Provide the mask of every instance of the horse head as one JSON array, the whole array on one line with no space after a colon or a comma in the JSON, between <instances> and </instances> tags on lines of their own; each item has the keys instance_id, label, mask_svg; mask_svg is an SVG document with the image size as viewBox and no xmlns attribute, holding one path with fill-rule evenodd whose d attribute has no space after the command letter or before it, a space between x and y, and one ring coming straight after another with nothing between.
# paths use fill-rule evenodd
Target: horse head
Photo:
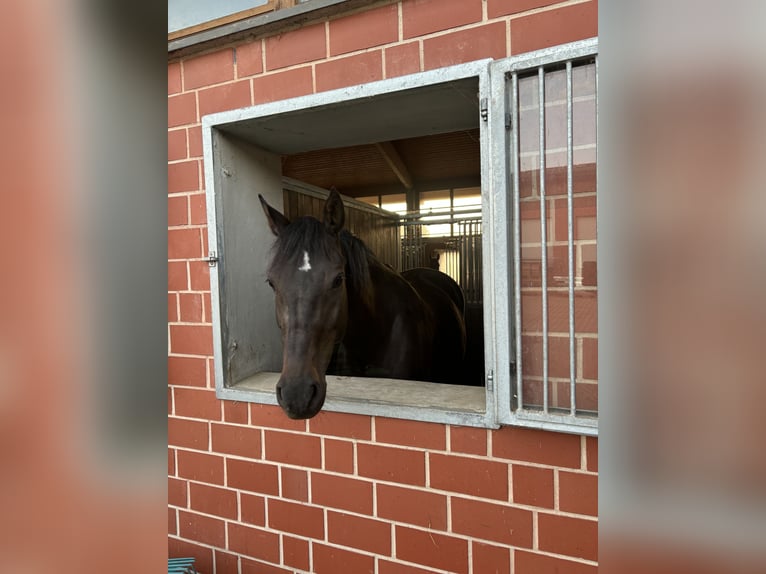
<instances>
[{"instance_id":1,"label":"horse head","mask_svg":"<svg viewBox=\"0 0 766 574\"><path fill-rule=\"evenodd\" d=\"M332 190L325 204L323 222L311 217L300 217L291 222L259 196L271 230L277 238L271 262L268 269L267 282L275 293L276 319L282 335L283 357L282 370L276 389L278 403L289 417L295 419L311 418L318 413L324 404L327 388L325 374L332 355L334 344L344 336L348 317L348 308L345 275L346 262L338 237L344 223L344 207L338 191Z\"/></svg>"}]
</instances>

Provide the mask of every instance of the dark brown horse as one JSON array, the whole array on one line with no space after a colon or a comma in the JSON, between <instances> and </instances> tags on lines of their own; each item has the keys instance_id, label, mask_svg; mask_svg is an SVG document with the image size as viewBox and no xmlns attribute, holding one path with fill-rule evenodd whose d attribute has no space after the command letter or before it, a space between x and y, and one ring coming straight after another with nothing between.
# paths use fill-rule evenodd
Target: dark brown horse
<instances>
[{"instance_id":1,"label":"dark brown horse","mask_svg":"<svg viewBox=\"0 0 766 574\"><path fill-rule=\"evenodd\" d=\"M460 383L466 343L463 294L460 288L449 276L431 269L413 269L400 274L381 262L360 240L344 229L344 208L339 194L334 189L326 200L323 223L312 217L300 217L291 222L259 196L271 230L277 237L267 279L276 296L276 318L282 334L283 352L282 372L276 388L278 402L290 418L311 418L320 411L326 396L326 374L336 343L341 343L347 367L346 374L451 383Z\"/></svg>"}]
</instances>

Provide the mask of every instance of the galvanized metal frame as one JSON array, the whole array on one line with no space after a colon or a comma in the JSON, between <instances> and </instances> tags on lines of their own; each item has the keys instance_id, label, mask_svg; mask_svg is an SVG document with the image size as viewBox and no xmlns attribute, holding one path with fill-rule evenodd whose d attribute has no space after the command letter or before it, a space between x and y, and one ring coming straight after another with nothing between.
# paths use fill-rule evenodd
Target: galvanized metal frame
<instances>
[{"instance_id":1,"label":"galvanized metal frame","mask_svg":"<svg viewBox=\"0 0 766 574\"><path fill-rule=\"evenodd\" d=\"M495 349L497 360L496 382L497 414L499 423L590 435L598 434L597 418L577 413L575 395L574 272L573 231L573 189L572 170L573 156L572 61L598 56L598 41L593 38L494 62L490 66L491 90L490 123L491 157L505 160L494 162L500 167L492 173L494 208L492 218L495 253L490 262L495 274L508 277L508 289L496 289L495 298L496 329ZM567 90L567 200L569 359L570 371L570 407L567 413L549 410L548 384L547 223L545 196L545 67L565 65ZM543 403L541 411L525 408L523 392L521 281L521 224L519 210L520 182L519 102L518 98L519 74L537 72L539 109L541 273L542 303ZM514 311L511 321L508 311L511 307ZM510 255L504 246L512 246Z\"/></svg>"},{"instance_id":2,"label":"galvanized metal frame","mask_svg":"<svg viewBox=\"0 0 766 574\"><path fill-rule=\"evenodd\" d=\"M489 91L489 60L482 60L441 69L235 110L208 115L202 118L203 144L208 221L209 249L225 262L225 248L219 228L223 222L219 221L222 207L217 191L222 174L220 143L227 127L240 121L292 112L341 105L401 91L470 78L478 78L479 98L483 100ZM491 381L494 362L494 351L491 345L486 345L485 358L490 384L484 389L466 387L442 388L438 391L442 397L454 394L454 408L402 404L392 405L384 401L376 401L373 386L368 400L357 400L329 394L325 403L324 410L419 420L433 422L493 428L497 427L495 394ZM228 386L225 381L222 347L221 286L225 281L221 264L211 268L212 323L213 321L216 396L221 399L276 404L274 387L279 375L273 372L262 372L249 379L247 384ZM479 119L480 133L483 217L488 221L493 209L490 194L490 180L489 135L486 123ZM478 392L484 394L483 409L461 407L460 397L476 397ZM494 334L494 318L485 316L485 339L490 341ZM484 252L490 255L493 241L489 233L482 236ZM327 377L333 388L338 389L343 378ZM488 298L493 289L491 285L484 283L484 296ZM425 392L434 388L432 383L419 383ZM356 385L366 379L351 379ZM485 264L485 272L492 267Z\"/></svg>"},{"instance_id":3,"label":"galvanized metal frame","mask_svg":"<svg viewBox=\"0 0 766 574\"><path fill-rule=\"evenodd\" d=\"M478 79L484 121L480 121L483 278L486 383L484 412L459 408L421 408L411 405L395 405L330 396L325 405L326 410L493 428L505 424L590 435L597 435L597 420L576 414L574 399L569 413L535 412L523 408L521 337L521 277L520 224L518 215L519 191L518 74L537 67L597 55L596 38L496 61L484 60L437 70L205 116L202 121L210 251L218 254L224 246L217 244L220 203L216 195L216 180L222 176L215 168L221 162L215 142L219 129L240 121L295 111L357 101L399 91L473 77ZM216 395L223 399L276 404L273 387L278 377L278 373L262 373L259 384L248 388L227 387L224 382L221 348L220 284L219 267L212 267L211 275ZM572 121L570 100L567 112L567 180L570 298L570 366L574 337L572 222ZM544 145L544 109L541 105L541 141ZM571 96L571 68L567 67L567 91ZM544 202L541 206L541 226L545 229ZM540 179L544 183L544 162L542 158Z\"/></svg>"}]
</instances>

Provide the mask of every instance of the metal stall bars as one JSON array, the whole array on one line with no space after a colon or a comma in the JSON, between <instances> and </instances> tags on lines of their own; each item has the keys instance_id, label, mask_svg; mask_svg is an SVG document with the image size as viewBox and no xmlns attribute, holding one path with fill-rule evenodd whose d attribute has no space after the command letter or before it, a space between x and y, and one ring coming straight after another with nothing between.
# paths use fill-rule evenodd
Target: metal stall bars
<instances>
[{"instance_id":1,"label":"metal stall bars","mask_svg":"<svg viewBox=\"0 0 766 574\"><path fill-rule=\"evenodd\" d=\"M592 39L509 59L499 64L505 84L508 164L510 176L512 228L511 245L513 297L510 354L513 368L510 421L514 424L595 434L597 430L597 381L585 377L593 377L592 351L598 343L595 322L597 288L594 277L584 280L586 268L595 267L597 79L597 40Z\"/></svg>"}]
</instances>

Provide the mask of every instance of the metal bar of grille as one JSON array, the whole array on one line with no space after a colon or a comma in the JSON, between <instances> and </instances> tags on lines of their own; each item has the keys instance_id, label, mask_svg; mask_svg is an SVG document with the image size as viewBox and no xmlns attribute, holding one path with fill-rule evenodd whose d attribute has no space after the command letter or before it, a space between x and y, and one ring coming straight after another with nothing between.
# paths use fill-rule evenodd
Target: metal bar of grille
<instances>
[{"instance_id":1,"label":"metal bar of grille","mask_svg":"<svg viewBox=\"0 0 766 574\"><path fill-rule=\"evenodd\" d=\"M568 241L567 247L568 255L569 323L569 356L570 378L570 411L571 415L576 415L576 391L575 338L574 275L573 198L573 104L572 81L572 64L569 60L566 64L567 146L567 219Z\"/></svg>"},{"instance_id":2,"label":"metal bar of grille","mask_svg":"<svg viewBox=\"0 0 766 574\"><path fill-rule=\"evenodd\" d=\"M539 138L539 160L540 180L539 184L540 198L541 253L542 326L542 362L543 384L543 410L546 414L549 408L548 385L548 317L547 284L547 218L545 188L545 84L545 71L541 65L538 69Z\"/></svg>"},{"instance_id":3,"label":"metal bar of grille","mask_svg":"<svg viewBox=\"0 0 766 574\"><path fill-rule=\"evenodd\" d=\"M522 326L521 303L521 243L519 170L520 166L519 151L519 125L518 78L517 74L513 72L512 77L512 141L512 158L513 164L512 168L513 184L513 214L514 282L514 303L515 341L516 383L517 407L523 410L522 359Z\"/></svg>"}]
</instances>

